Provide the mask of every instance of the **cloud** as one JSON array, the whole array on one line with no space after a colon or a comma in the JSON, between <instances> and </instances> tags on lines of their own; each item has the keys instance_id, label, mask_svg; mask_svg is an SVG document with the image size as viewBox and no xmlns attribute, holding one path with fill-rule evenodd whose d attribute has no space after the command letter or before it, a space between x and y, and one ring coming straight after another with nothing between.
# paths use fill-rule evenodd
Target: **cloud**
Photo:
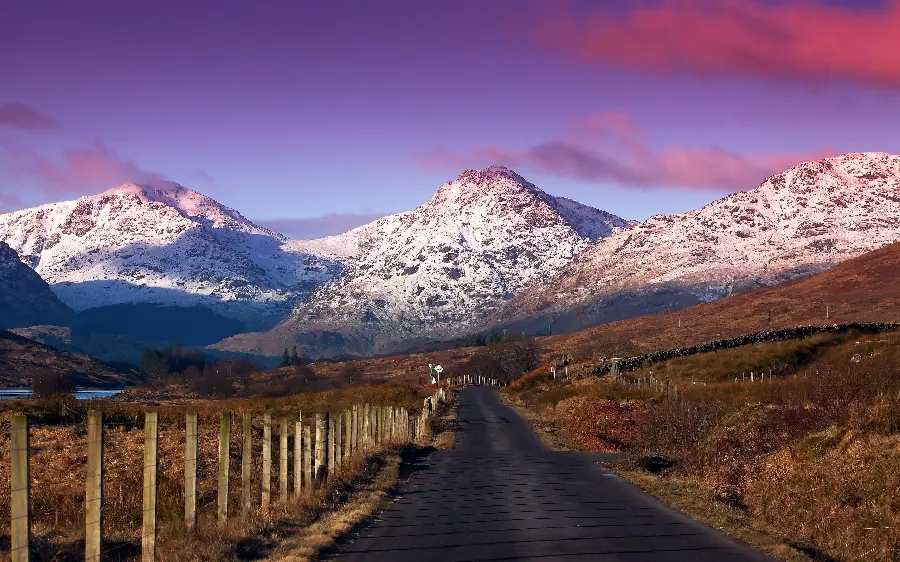
<instances>
[{"instance_id":1,"label":"cloud","mask_svg":"<svg viewBox=\"0 0 900 562\"><path fill-rule=\"evenodd\" d=\"M837 148L802 154L739 155L717 147L691 148L676 146L661 150L646 144L642 127L621 111L613 110L575 122L573 134L568 138L550 141L522 149L503 147L482 147L459 153L442 149L418 158L419 165L427 168L456 169L478 167L493 164L501 164L574 179L645 189L660 188L675 188L688 190L737 191L753 188L770 176L802 162L837 155Z\"/></svg>"},{"instance_id":2,"label":"cloud","mask_svg":"<svg viewBox=\"0 0 900 562\"><path fill-rule=\"evenodd\" d=\"M701 76L717 75L814 82L837 79L895 88L900 86L900 0L888 0L881 9L862 9L840 6L827 6L808 0L791 0L774 3L755 0L662 0L616 13L602 8L588 15L576 13L569 3L556 4L532 29L533 38L541 46L582 63L596 63L660 72L688 72Z\"/></svg>"},{"instance_id":3,"label":"cloud","mask_svg":"<svg viewBox=\"0 0 900 562\"><path fill-rule=\"evenodd\" d=\"M99 140L95 140L92 144L83 148L67 150L55 161L47 158L31 149L6 141L0 142L0 162L3 166L2 170L9 180L28 181L47 192L57 194L81 193L101 190L130 181L143 182L153 181L163 179L160 174L142 169L132 162L122 159Z\"/></svg>"},{"instance_id":4,"label":"cloud","mask_svg":"<svg viewBox=\"0 0 900 562\"><path fill-rule=\"evenodd\" d=\"M0 127L5 127L27 131L45 131L58 129L58 125L55 120L26 105L19 103L0 105Z\"/></svg>"},{"instance_id":5,"label":"cloud","mask_svg":"<svg viewBox=\"0 0 900 562\"><path fill-rule=\"evenodd\" d=\"M253 221L261 226L280 233L293 239L310 239L343 233L353 228L369 223L390 213L333 213L318 217L308 218L298 218L266 219Z\"/></svg>"}]
</instances>

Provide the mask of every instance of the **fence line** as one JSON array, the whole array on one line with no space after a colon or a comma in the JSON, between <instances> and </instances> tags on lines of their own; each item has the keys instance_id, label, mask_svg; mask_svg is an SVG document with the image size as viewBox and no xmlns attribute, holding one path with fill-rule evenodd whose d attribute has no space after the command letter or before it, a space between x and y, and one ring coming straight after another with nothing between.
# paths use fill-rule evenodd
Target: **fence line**
<instances>
[{"instance_id":1,"label":"fence line","mask_svg":"<svg viewBox=\"0 0 900 562\"><path fill-rule=\"evenodd\" d=\"M433 415L438 403L446 400L445 388L440 388L426 400L427 406L417 418L401 407L373 407L368 404L356 405L340 414L318 413L314 416L315 441L311 426L302 426L302 413L293 423L286 417L279 419L279 501L286 501L290 495L289 471L293 470L293 496L297 497L346 471L352 457L372 454L406 442L422 443L426 436L426 421ZM28 562L32 554L31 518L30 429L28 416L21 414L11 416L10 434L11 492L10 515L11 562ZM84 510L86 562L99 562L114 550L128 546L123 544L103 550L104 425L103 412L92 410L87 413L87 463ZM159 417L157 411L145 412L143 435L143 479L141 533L141 558L145 562L156 560L159 451ZM200 444L199 417L197 413L186 413L184 429L184 525L190 534L198 531L198 471ZM229 520L229 479L231 430L235 420L231 412L222 412L219 419L217 496L216 518L220 526ZM254 502L252 491L253 456L252 413L242 415L241 456L241 517L250 516ZM262 487L259 500L263 510L269 509L271 501L271 421L271 413L265 413L262 452ZM290 447L290 429L293 425L293 448ZM292 450L294 463L287 458Z\"/></svg>"}]
</instances>

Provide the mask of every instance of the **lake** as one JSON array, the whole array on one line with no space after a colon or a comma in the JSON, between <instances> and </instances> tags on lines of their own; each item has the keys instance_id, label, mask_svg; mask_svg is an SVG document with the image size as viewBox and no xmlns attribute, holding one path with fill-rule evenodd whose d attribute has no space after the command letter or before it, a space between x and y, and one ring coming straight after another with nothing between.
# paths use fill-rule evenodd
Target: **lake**
<instances>
[{"instance_id":1,"label":"lake","mask_svg":"<svg viewBox=\"0 0 900 562\"><path fill-rule=\"evenodd\" d=\"M76 390L72 392L75 398L80 400L87 399L107 398L120 393L123 389L104 390L94 389L88 389L86 390ZM32 396L32 391L27 389L0 389L0 399L29 398Z\"/></svg>"}]
</instances>

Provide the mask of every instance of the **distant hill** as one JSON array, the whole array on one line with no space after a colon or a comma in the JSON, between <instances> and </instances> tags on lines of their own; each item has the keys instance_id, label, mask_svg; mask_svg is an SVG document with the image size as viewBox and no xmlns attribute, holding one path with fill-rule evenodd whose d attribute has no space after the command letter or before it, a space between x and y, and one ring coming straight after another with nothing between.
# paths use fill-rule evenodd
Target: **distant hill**
<instances>
[{"instance_id":1,"label":"distant hill","mask_svg":"<svg viewBox=\"0 0 900 562\"><path fill-rule=\"evenodd\" d=\"M26 338L5 330L0 330L0 388L18 388L31 386L33 375L45 373L58 373L68 375L77 387L114 388L136 384L139 380L137 373L120 367L98 361L88 356L61 351L55 348Z\"/></svg>"},{"instance_id":2,"label":"distant hill","mask_svg":"<svg viewBox=\"0 0 900 562\"><path fill-rule=\"evenodd\" d=\"M701 304L674 311L642 316L610 323L571 334L541 338L541 346L547 349L572 350L592 340L612 337L631 340L643 346L655 348L670 348L774 328L816 324L830 324L856 322L900 321L900 246L898 242L844 262L833 268L806 278L735 294L714 302Z\"/></svg>"},{"instance_id":3,"label":"distant hill","mask_svg":"<svg viewBox=\"0 0 900 562\"><path fill-rule=\"evenodd\" d=\"M39 324L68 324L73 316L72 310L60 301L47 284L35 271L21 261L16 251L0 240L0 327L5 329L24 327Z\"/></svg>"}]
</instances>

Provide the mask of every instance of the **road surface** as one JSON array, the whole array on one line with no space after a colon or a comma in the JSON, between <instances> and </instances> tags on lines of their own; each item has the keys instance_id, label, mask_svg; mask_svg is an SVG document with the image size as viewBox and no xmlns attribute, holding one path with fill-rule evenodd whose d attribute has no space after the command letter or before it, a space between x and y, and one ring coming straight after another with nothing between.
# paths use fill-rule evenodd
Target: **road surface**
<instances>
[{"instance_id":1,"label":"road surface","mask_svg":"<svg viewBox=\"0 0 900 562\"><path fill-rule=\"evenodd\" d=\"M768 556L672 510L616 476L600 469L596 464L609 454L547 451L522 417L500 402L490 387L470 387L461 392L455 450L434 452L423 460L386 509L350 536L326 559L357 562L583 561L590 560L641 562L698 561L773 561Z\"/></svg>"}]
</instances>

